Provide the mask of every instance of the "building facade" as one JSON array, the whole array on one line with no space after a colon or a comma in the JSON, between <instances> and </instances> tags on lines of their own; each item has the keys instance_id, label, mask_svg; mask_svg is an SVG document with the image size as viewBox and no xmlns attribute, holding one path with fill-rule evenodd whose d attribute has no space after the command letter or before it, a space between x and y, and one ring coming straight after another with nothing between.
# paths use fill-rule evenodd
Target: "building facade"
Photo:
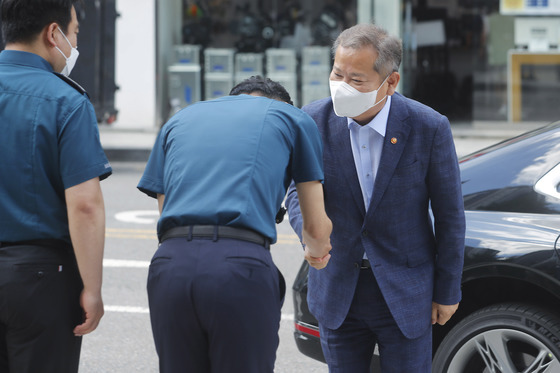
<instances>
[{"instance_id":1,"label":"building facade","mask_svg":"<svg viewBox=\"0 0 560 373\"><path fill-rule=\"evenodd\" d=\"M285 84L299 107L316 98L328 96L328 73L332 61L325 54L333 40L342 29L357 23L376 22L402 39L404 51L399 92L433 107L449 117L452 124L470 124L480 122L506 125L519 122L546 123L560 118L560 50L560 0L292 0L288 1L270 0L156 0L153 4L155 80L154 128L158 128L178 109L193 102L228 93L231 86L244 77L256 74L268 76ZM138 10L137 1L119 0L117 4L128 4ZM125 68L118 67L122 77L130 73L131 63ZM128 11L122 7L120 22L126 23ZM127 83L123 80L118 82L124 98ZM142 81L131 75L134 84L150 80L147 73ZM145 44L144 53L152 47Z\"/></svg>"},{"instance_id":2,"label":"building facade","mask_svg":"<svg viewBox=\"0 0 560 373\"><path fill-rule=\"evenodd\" d=\"M227 87L237 81L241 58L254 63L254 69L246 67L246 73L261 73L286 83L299 106L328 93L327 73L322 81L319 75L330 68L318 60L309 60L309 47L329 47L339 31L358 22L376 22L402 38L404 51L399 90L406 95L433 107L450 118L452 123L471 123L477 121L506 122L548 122L559 118L560 72L560 0L345 0L291 1L265 0L201 1L185 0L174 4L161 1L157 3L157 67L160 78L157 89L159 121L163 121L174 110L189 103L184 99L178 101L176 96L186 95L188 100L208 99L220 94L227 94ZM201 49L197 63L201 68L195 72L186 68L184 76L192 74L181 82L180 65L186 63L177 56L176 45L196 45ZM228 55L232 64L217 74L207 61L219 58L220 53ZM286 61L283 72L274 69L271 60L288 59L295 58L295 67ZM186 93L178 87L191 79L200 79L200 83Z\"/></svg>"},{"instance_id":3,"label":"building facade","mask_svg":"<svg viewBox=\"0 0 560 373\"><path fill-rule=\"evenodd\" d=\"M498 125L518 123L543 124L560 118L560 0L287 0L105 0L94 3L117 8L114 64L116 77L115 107L119 114L114 126L123 128L157 130L175 111L193 102L227 94L233 85L242 78L255 74L268 76L285 84L298 106L328 95L328 73L332 64L329 46L341 30L357 23L376 22L402 39L404 51L399 91L434 108L450 118L452 125L483 122ZM91 47L91 41L81 38L81 51ZM107 32L114 26L114 17L108 17L112 25L96 27ZM90 64L97 59L86 57L77 66ZM100 46L111 46L113 39L102 38ZM109 84L98 84L114 91L114 81Z\"/></svg>"}]
</instances>

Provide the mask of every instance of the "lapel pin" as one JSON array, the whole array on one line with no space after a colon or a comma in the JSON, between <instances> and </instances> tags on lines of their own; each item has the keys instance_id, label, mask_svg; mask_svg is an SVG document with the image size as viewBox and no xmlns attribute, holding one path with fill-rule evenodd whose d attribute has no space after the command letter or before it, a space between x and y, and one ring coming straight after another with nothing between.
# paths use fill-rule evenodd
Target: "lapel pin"
<instances>
[{"instance_id":1,"label":"lapel pin","mask_svg":"<svg viewBox=\"0 0 560 373\"><path fill-rule=\"evenodd\" d=\"M390 139L391 143L392 144L396 144L397 142L397 138L394 137Z\"/></svg>"}]
</instances>

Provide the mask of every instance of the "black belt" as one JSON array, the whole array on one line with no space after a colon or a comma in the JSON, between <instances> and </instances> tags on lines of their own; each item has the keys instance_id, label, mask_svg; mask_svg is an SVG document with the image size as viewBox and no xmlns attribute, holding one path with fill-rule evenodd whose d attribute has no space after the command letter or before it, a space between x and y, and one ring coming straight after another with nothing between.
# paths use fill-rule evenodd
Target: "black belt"
<instances>
[{"instance_id":1,"label":"black belt","mask_svg":"<svg viewBox=\"0 0 560 373\"><path fill-rule=\"evenodd\" d=\"M368 259L362 259L360 269L371 269L371 265Z\"/></svg>"},{"instance_id":2,"label":"black belt","mask_svg":"<svg viewBox=\"0 0 560 373\"><path fill-rule=\"evenodd\" d=\"M171 238L186 238L190 240L193 238L211 238L215 240L222 238L228 238L246 241L258 244L263 246L269 248L270 243L269 239L254 231L247 229L225 226L203 225L193 225L191 226L181 226L172 228L163 233L161 237L160 242L164 241Z\"/></svg>"},{"instance_id":3,"label":"black belt","mask_svg":"<svg viewBox=\"0 0 560 373\"><path fill-rule=\"evenodd\" d=\"M71 248L71 246L68 242L60 240L54 239L40 239L36 240L19 241L13 242L0 242L0 248L6 247L21 246L44 246L58 248Z\"/></svg>"}]
</instances>

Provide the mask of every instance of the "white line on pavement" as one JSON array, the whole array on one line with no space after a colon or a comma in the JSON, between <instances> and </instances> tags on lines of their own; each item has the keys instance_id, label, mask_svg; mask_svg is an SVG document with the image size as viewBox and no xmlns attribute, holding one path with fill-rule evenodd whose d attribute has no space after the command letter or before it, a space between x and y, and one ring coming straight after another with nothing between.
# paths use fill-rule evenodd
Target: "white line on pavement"
<instances>
[{"instance_id":1,"label":"white line on pavement","mask_svg":"<svg viewBox=\"0 0 560 373\"><path fill-rule=\"evenodd\" d=\"M147 314L149 313L149 309L144 307L119 306L109 305L104 306L106 312L128 313ZM281 314L281 321L294 321L294 315L292 314Z\"/></svg>"},{"instance_id":2,"label":"white line on pavement","mask_svg":"<svg viewBox=\"0 0 560 373\"><path fill-rule=\"evenodd\" d=\"M149 313L149 309L144 307L139 307L121 306L117 306L105 305L104 307L105 311L109 312L130 313L136 313L147 314Z\"/></svg>"},{"instance_id":3,"label":"white line on pavement","mask_svg":"<svg viewBox=\"0 0 560 373\"><path fill-rule=\"evenodd\" d=\"M105 267L118 268L148 268L150 263L149 261L126 260L110 259L104 259L103 262L103 266Z\"/></svg>"},{"instance_id":4,"label":"white line on pavement","mask_svg":"<svg viewBox=\"0 0 560 373\"><path fill-rule=\"evenodd\" d=\"M281 316L281 320L286 321L293 321L294 319L294 314L282 314Z\"/></svg>"}]
</instances>

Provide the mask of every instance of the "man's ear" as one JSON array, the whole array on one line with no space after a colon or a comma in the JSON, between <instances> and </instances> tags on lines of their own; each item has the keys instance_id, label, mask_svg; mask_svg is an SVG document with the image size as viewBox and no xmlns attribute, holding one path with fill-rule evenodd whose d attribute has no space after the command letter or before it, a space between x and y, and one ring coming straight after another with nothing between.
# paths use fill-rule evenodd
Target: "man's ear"
<instances>
[{"instance_id":1,"label":"man's ear","mask_svg":"<svg viewBox=\"0 0 560 373\"><path fill-rule=\"evenodd\" d=\"M56 33L58 27L57 23L52 23L48 25L44 28L43 34L43 38L45 43L50 47L54 47L58 44L57 43L55 39L55 31Z\"/></svg>"},{"instance_id":2,"label":"man's ear","mask_svg":"<svg viewBox=\"0 0 560 373\"><path fill-rule=\"evenodd\" d=\"M388 78L387 80L388 84L387 95L389 96L393 95L396 90L398 84L400 80L400 74L397 72L393 72Z\"/></svg>"}]
</instances>

